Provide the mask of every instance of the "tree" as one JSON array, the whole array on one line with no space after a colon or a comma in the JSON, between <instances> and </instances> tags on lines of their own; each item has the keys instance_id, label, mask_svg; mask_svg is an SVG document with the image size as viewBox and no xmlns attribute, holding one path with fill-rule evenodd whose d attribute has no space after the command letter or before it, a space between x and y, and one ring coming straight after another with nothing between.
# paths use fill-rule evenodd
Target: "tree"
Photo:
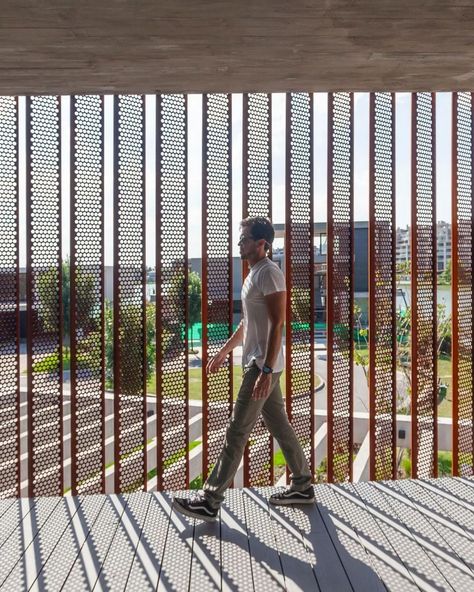
<instances>
[{"instance_id":1,"label":"tree","mask_svg":"<svg viewBox=\"0 0 474 592\"><path fill-rule=\"evenodd\" d=\"M59 332L58 303L58 297L59 273L58 269L53 267L39 275L37 282L37 288L39 296L39 315L44 331L52 333ZM76 310L79 311L81 327L85 330L86 334L97 328L100 320L100 315L94 312L97 302L96 288L97 282L97 274L84 271L79 265L76 269ZM68 257L62 264L61 270L62 274L61 286L62 294L62 307L64 340L67 356L70 343L70 261Z\"/></svg>"},{"instance_id":2,"label":"tree","mask_svg":"<svg viewBox=\"0 0 474 592\"><path fill-rule=\"evenodd\" d=\"M193 338L193 328L195 324L200 322L201 318L201 308L202 292L201 279L198 273L190 270L188 278L188 299L189 321L191 329L191 351L194 351Z\"/></svg>"},{"instance_id":3,"label":"tree","mask_svg":"<svg viewBox=\"0 0 474 592\"><path fill-rule=\"evenodd\" d=\"M184 321L184 310L185 276L182 267L178 266L174 272L169 283L168 298L164 298L165 306L167 313L162 315L163 328L170 334L170 345L169 350L175 349L179 351L179 343L183 339ZM191 328L191 333L195 324L201 321L201 316L202 284L199 274L194 271L189 271L188 276L188 321ZM192 336L191 338L191 350L194 350Z\"/></svg>"},{"instance_id":4,"label":"tree","mask_svg":"<svg viewBox=\"0 0 474 592\"><path fill-rule=\"evenodd\" d=\"M396 369L403 374L405 387L399 392L397 380L397 412L410 414L411 370L411 306L396 311L396 339L397 343L396 354ZM451 316L446 314L446 304L437 304L437 358L442 352L450 356L451 350ZM360 340L362 340L362 349L366 350L368 346L368 331L361 325L361 308L355 303L353 312L354 318L354 325L358 331L358 347L354 349L354 362L362 368L369 385L369 357L360 351ZM401 272L407 271L405 264Z\"/></svg>"},{"instance_id":5,"label":"tree","mask_svg":"<svg viewBox=\"0 0 474 592\"><path fill-rule=\"evenodd\" d=\"M135 304L122 307L122 343L126 343L128 347L133 348L137 351L142 351L142 327L141 306ZM113 388L114 380L114 316L113 303L106 299L104 312L105 322L105 357L106 365L105 370L106 388ZM151 303L146 303L146 377L147 383L154 372L156 351L155 328L155 305ZM127 377L127 394L141 391L142 385L141 372L134 372L132 377Z\"/></svg>"},{"instance_id":6,"label":"tree","mask_svg":"<svg viewBox=\"0 0 474 592\"><path fill-rule=\"evenodd\" d=\"M448 259L447 261L445 270L440 274L438 279L438 283L444 285L451 285L451 279L452 263L451 259Z\"/></svg>"},{"instance_id":7,"label":"tree","mask_svg":"<svg viewBox=\"0 0 474 592\"><path fill-rule=\"evenodd\" d=\"M309 322L311 312L310 299L310 289L294 286L292 289L291 294L293 317L293 322L308 324Z\"/></svg>"}]
</instances>

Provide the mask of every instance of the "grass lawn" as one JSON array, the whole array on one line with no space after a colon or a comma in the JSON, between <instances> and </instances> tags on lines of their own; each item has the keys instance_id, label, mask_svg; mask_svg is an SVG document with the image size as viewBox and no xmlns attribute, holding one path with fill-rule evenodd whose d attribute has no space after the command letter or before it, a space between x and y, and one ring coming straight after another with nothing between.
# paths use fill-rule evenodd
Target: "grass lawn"
<instances>
[{"instance_id":1,"label":"grass lawn","mask_svg":"<svg viewBox=\"0 0 474 592\"><path fill-rule=\"evenodd\" d=\"M193 400L201 400L202 386L202 373L201 368L191 368L189 371L189 398ZM237 397L242 378L242 368L239 366L233 366L233 395L234 401ZM148 383L147 390L148 394L156 394L156 375L154 374ZM280 379L280 384L284 395L285 393L285 387L286 373L284 370ZM319 375L315 375L315 388L321 384L321 379Z\"/></svg>"},{"instance_id":2,"label":"grass lawn","mask_svg":"<svg viewBox=\"0 0 474 592\"><path fill-rule=\"evenodd\" d=\"M452 365L451 358L443 354L441 354L438 359L438 363L437 367L438 377L442 383L447 385L447 396L438 404L438 417L452 417L452 392L451 388L452 376ZM358 353L365 363L368 363L369 357L369 351L367 347L362 346L358 348Z\"/></svg>"},{"instance_id":3,"label":"grass lawn","mask_svg":"<svg viewBox=\"0 0 474 592\"><path fill-rule=\"evenodd\" d=\"M438 378L440 378L442 383L446 384L448 387L446 397L438 404L438 417L452 417L452 389L451 385L452 379L452 364L451 359L446 356L441 356L438 360Z\"/></svg>"}]
</instances>

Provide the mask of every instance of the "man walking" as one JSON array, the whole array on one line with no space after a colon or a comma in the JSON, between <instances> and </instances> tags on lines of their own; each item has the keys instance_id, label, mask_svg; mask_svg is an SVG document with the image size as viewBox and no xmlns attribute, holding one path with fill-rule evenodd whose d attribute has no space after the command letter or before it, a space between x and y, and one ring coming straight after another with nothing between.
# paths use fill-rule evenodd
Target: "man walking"
<instances>
[{"instance_id":1,"label":"man walking","mask_svg":"<svg viewBox=\"0 0 474 592\"><path fill-rule=\"evenodd\" d=\"M243 219L240 224L241 232L239 243L241 258L248 261L250 270L242 288L242 297L243 318L237 329L215 357L208 362L206 369L207 374L217 372L233 349L243 343L242 362L244 366L242 383L226 433L223 449L203 488L203 493L190 500L183 498L174 498L174 508L182 514L210 522L216 519L220 505L224 499L224 492L231 484L240 462L249 436L261 413L271 434L278 442L292 473L290 487L271 496L269 502L275 505L314 503L314 492L311 484L312 476L301 446L287 417L279 382L284 366L282 335L285 319L286 297L285 279L281 269L266 256L274 237L274 229L269 219L257 217Z\"/></svg>"}]
</instances>

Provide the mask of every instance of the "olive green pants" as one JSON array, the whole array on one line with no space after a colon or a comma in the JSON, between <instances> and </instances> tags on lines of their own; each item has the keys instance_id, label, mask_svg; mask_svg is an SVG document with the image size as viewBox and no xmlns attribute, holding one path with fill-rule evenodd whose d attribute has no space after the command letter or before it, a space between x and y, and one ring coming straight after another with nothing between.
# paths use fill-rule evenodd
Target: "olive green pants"
<instances>
[{"instance_id":1,"label":"olive green pants","mask_svg":"<svg viewBox=\"0 0 474 592\"><path fill-rule=\"evenodd\" d=\"M239 465L250 434L261 413L266 426L273 437L277 440L292 474L291 479L291 487L296 490L303 490L310 486L312 480L311 473L302 448L289 421L285 408L279 383L281 372L273 374L270 394L267 399L252 400L252 394L255 383L261 371L255 364L244 369L243 379L237 399L234 404L233 412L227 429L223 448L213 469L203 487L205 498L212 507L218 508L224 499L224 492L231 484Z\"/></svg>"}]
</instances>

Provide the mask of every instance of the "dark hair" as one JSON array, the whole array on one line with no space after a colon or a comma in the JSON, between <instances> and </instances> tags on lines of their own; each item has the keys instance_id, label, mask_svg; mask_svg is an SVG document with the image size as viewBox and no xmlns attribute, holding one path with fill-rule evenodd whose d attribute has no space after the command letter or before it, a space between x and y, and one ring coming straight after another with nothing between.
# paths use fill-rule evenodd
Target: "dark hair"
<instances>
[{"instance_id":1,"label":"dark hair","mask_svg":"<svg viewBox=\"0 0 474 592\"><path fill-rule=\"evenodd\" d=\"M265 239L265 247L266 252L274 240L275 232L270 219L265 217L247 217L240 222L240 227L249 227L251 236L255 240Z\"/></svg>"}]
</instances>

